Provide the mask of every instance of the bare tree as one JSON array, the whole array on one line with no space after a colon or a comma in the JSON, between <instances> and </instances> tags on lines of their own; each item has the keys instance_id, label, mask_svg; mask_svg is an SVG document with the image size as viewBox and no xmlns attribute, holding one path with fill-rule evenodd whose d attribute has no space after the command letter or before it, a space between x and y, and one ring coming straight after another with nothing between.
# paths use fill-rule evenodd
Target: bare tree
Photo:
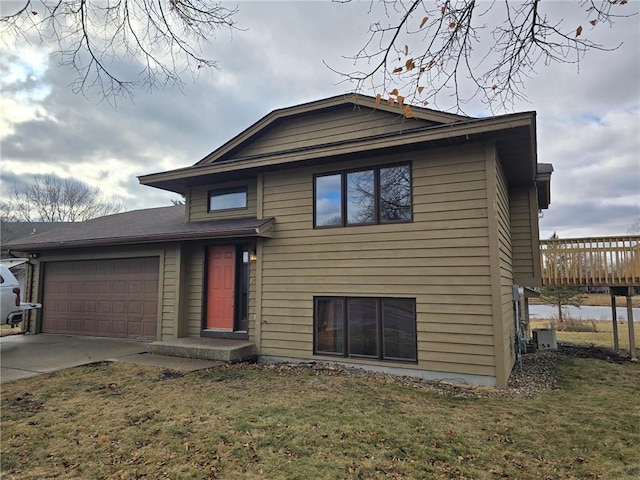
<instances>
[{"instance_id":1,"label":"bare tree","mask_svg":"<svg viewBox=\"0 0 640 480\"><path fill-rule=\"evenodd\" d=\"M541 290L540 298L543 303L555 305L557 309L559 322L564 323L563 308L569 306L581 306L585 298L580 289L580 288L563 285L545 285ZM551 255L547 255L547 262L544 268L557 270L555 277L561 279L567 276L567 269L572 269L569 264L571 259L570 252L566 252L564 246L560 245L557 251ZM555 231L550 238L552 240L559 240L559 237Z\"/></svg>"},{"instance_id":2,"label":"bare tree","mask_svg":"<svg viewBox=\"0 0 640 480\"><path fill-rule=\"evenodd\" d=\"M0 222L14 222L18 221L17 217L15 213L7 201L0 201Z\"/></svg>"},{"instance_id":3,"label":"bare tree","mask_svg":"<svg viewBox=\"0 0 640 480\"><path fill-rule=\"evenodd\" d=\"M104 198L98 189L89 187L83 182L73 179L64 179L51 175L34 176L33 181L20 188L15 188L12 194L0 203L0 210L6 220L15 221L74 222L83 221L100 216L117 213L123 210L122 205Z\"/></svg>"},{"instance_id":4,"label":"bare tree","mask_svg":"<svg viewBox=\"0 0 640 480\"><path fill-rule=\"evenodd\" d=\"M631 225L627 231L627 234L632 235L640 235L640 215Z\"/></svg>"},{"instance_id":5,"label":"bare tree","mask_svg":"<svg viewBox=\"0 0 640 480\"><path fill-rule=\"evenodd\" d=\"M150 88L168 85L183 86L182 76L186 71L194 75L204 68L218 69L217 61L204 57L202 46L213 39L220 28L236 29L234 19L237 9L224 7L221 3L209 0L17 0L3 3L0 21L0 34L4 40L14 40L16 44L39 42L56 51L62 65L70 67L76 71L77 77L71 86L75 93L96 89L105 99L112 101L121 96L132 96L133 87L140 85ZM134 78L120 70L115 59L138 62L142 67Z\"/></svg>"},{"instance_id":6,"label":"bare tree","mask_svg":"<svg viewBox=\"0 0 640 480\"><path fill-rule=\"evenodd\" d=\"M416 104L437 103L438 98L444 95L453 97L458 110L463 110L463 104L478 96L493 110L496 106L505 109L517 99L525 98L524 82L535 74L535 66L556 63L578 64L585 53L591 50L616 50L621 44L606 46L589 39L587 33L602 26L612 26L616 20L637 15L637 6L624 7L628 0L580 0L573 3L576 17L568 19L559 18L552 3L538 0L481 2L474 0L381 0L386 17L371 24L369 41L351 59L356 67L363 65L364 69L341 73L348 81L356 82L356 91L368 89L378 92L378 102L385 96L390 104L397 103L404 108L405 115L411 116L410 107L403 102L407 99ZM334 0L344 4L351 0Z\"/></svg>"}]
</instances>

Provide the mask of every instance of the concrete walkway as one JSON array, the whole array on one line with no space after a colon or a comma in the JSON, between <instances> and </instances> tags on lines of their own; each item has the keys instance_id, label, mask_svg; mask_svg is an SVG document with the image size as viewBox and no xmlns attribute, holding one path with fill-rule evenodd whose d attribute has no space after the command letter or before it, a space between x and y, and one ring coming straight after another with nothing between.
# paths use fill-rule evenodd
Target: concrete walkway
<instances>
[{"instance_id":1,"label":"concrete walkway","mask_svg":"<svg viewBox=\"0 0 640 480\"><path fill-rule=\"evenodd\" d=\"M0 337L0 383L26 378L67 368L104 361L120 361L187 372L207 368L221 364L222 362L181 358L147 353L149 343L106 338L42 334L36 335L15 335Z\"/></svg>"}]
</instances>

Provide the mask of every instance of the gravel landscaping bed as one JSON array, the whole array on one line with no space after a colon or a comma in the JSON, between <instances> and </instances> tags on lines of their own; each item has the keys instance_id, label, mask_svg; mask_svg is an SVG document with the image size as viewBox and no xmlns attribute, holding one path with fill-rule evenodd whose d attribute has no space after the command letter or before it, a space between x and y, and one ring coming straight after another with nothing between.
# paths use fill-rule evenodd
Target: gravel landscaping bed
<instances>
[{"instance_id":1,"label":"gravel landscaping bed","mask_svg":"<svg viewBox=\"0 0 640 480\"><path fill-rule=\"evenodd\" d=\"M608 348L593 346L584 346L561 344L557 351L540 351L523 355L521 359L514 367L506 388L478 387L450 380L434 381L408 376L403 376L373 372L363 369L322 362L307 362L264 364L241 364L228 366L227 368L247 368L264 369L288 372L292 370L314 371L318 374L361 377L374 382L393 383L412 388L433 391L443 395L468 398L533 398L558 388L557 366L562 356L577 358L596 358L611 362L618 363L629 361L629 357Z\"/></svg>"}]
</instances>

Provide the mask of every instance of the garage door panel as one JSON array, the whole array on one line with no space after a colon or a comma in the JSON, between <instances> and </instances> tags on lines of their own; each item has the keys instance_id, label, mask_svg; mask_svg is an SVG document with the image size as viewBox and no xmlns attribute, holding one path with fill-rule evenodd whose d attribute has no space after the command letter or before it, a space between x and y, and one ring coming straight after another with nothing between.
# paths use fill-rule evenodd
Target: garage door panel
<instances>
[{"instance_id":1,"label":"garage door panel","mask_svg":"<svg viewBox=\"0 0 640 480\"><path fill-rule=\"evenodd\" d=\"M79 320L79 324L76 329L76 331L84 332L85 331L89 332L96 331L98 323L96 319L88 318L83 320Z\"/></svg>"},{"instance_id":2,"label":"garage door panel","mask_svg":"<svg viewBox=\"0 0 640 480\"><path fill-rule=\"evenodd\" d=\"M158 306L157 302L153 302L145 301L143 305L143 316L147 318L149 318L153 313L157 312Z\"/></svg>"},{"instance_id":3,"label":"garage door panel","mask_svg":"<svg viewBox=\"0 0 640 480\"><path fill-rule=\"evenodd\" d=\"M126 325L127 331L127 336L132 337L140 337L142 333L142 321L138 322L130 322Z\"/></svg>"},{"instance_id":4,"label":"garage door panel","mask_svg":"<svg viewBox=\"0 0 640 480\"><path fill-rule=\"evenodd\" d=\"M111 312L111 303L109 302L103 301L99 301L98 304L98 313L101 314L106 314Z\"/></svg>"},{"instance_id":5,"label":"garage door panel","mask_svg":"<svg viewBox=\"0 0 640 480\"><path fill-rule=\"evenodd\" d=\"M77 281L73 281L70 285L70 291L72 295L79 295L83 293L84 291L84 286L82 282Z\"/></svg>"},{"instance_id":6,"label":"garage door panel","mask_svg":"<svg viewBox=\"0 0 640 480\"><path fill-rule=\"evenodd\" d=\"M103 336L111 336L113 324L114 322L107 320L99 320L97 323L97 332Z\"/></svg>"},{"instance_id":7,"label":"garage door panel","mask_svg":"<svg viewBox=\"0 0 640 480\"><path fill-rule=\"evenodd\" d=\"M58 262L47 263L44 270L43 317L42 332L114 337L122 338L155 339L157 330L159 267L159 257L147 257L130 259Z\"/></svg>"},{"instance_id":8,"label":"garage door panel","mask_svg":"<svg viewBox=\"0 0 640 480\"><path fill-rule=\"evenodd\" d=\"M112 293L112 282L108 281L102 281L98 283L98 293L102 295L108 295Z\"/></svg>"},{"instance_id":9,"label":"garage door panel","mask_svg":"<svg viewBox=\"0 0 640 480\"><path fill-rule=\"evenodd\" d=\"M111 336L118 337L126 337L127 329L127 324L123 321L115 321L111 322Z\"/></svg>"},{"instance_id":10,"label":"garage door panel","mask_svg":"<svg viewBox=\"0 0 640 480\"><path fill-rule=\"evenodd\" d=\"M122 301L114 301L112 304L112 312L115 314L125 314L126 312L126 302Z\"/></svg>"},{"instance_id":11,"label":"garage door panel","mask_svg":"<svg viewBox=\"0 0 640 480\"><path fill-rule=\"evenodd\" d=\"M79 332L79 333L83 332L83 322L81 319L77 318L71 318L67 323L69 331L74 332Z\"/></svg>"},{"instance_id":12,"label":"garage door panel","mask_svg":"<svg viewBox=\"0 0 640 480\"><path fill-rule=\"evenodd\" d=\"M153 284L155 283L152 281L146 281L144 285L144 293L147 294L151 294L154 290L155 288L157 291L157 284Z\"/></svg>"},{"instance_id":13,"label":"garage door panel","mask_svg":"<svg viewBox=\"0 0 640 480\"><path fill-rule=\"evenodd\" d=\"M133 315L137 315L141 317L142 315L142 311L143 311L141 302L133 302L133 301L128 303L128 314Z\"/></svg>"},{"instance_id":14,"label":"garage door panel","mask_svg":"<svg viewBox=\"0 0 640 480\"><path fill-rule=\"evenodd\" d=\"M143 285L142 281L132 281L128 282L128 290L137 294L140 294L144 292L143 287L142 289Z\"/></svg>"}]
</instances>

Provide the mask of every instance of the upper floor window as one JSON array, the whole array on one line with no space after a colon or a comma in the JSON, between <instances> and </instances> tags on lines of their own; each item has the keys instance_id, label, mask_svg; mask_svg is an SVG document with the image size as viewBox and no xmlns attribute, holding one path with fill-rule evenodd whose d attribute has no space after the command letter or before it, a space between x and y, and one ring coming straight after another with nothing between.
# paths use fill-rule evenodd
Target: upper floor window
<instances>
[{"instance_id":1,"label":"upper floor window","mask_svg":"<svg viewBox=\"0 0 640 480\"><path fill-rule=\"evenodd\" d=\"M401 164L327 174L314 176L314 227L321 227L374 224L397 222L408 222L412 220L411 176L411 164Z\"/></svg>"},{"instance_id":2,"label":"upper floor window","mask_svg":"<svg viewBox=\"0 0 640 480\"><path fill-rule=\"evenodd\" d=\"M220 190L214 190L209 192L209 211L213 212L234 209L240 209L247 208L247 187L239 187L239 188Z\"/></svg>"}]
</instances>

